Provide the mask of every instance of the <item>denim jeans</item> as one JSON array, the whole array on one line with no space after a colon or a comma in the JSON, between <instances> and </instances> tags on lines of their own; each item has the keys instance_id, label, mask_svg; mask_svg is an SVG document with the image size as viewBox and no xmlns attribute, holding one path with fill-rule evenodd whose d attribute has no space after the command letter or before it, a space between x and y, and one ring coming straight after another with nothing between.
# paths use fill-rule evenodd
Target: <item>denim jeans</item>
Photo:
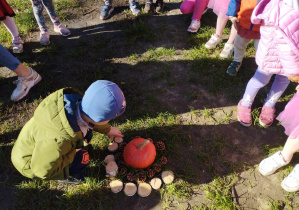
<instances>
[{"instance_id":1,"label":"denim jeans","mask_svg":"<svg viewBox=\"0 0 299 210\"><path fill-rule=\"evenodd\" d=\"M52 0L31 0L33 9L34 15L36 19L38 24L41 31L47 31L47 29L44 18L43 13L43 7L45 6L46 9L49 15L51 20L54 24L55 25L60 25L60 22L57 16Z\"/></svg>"},{"instance_id":2,"label":"denim jeans","mask_svg":"<svg viewBox=\"0 0 299 210\"><path fill-rule=\"evenodd\" d=\"M13 71L20 65L20 61L16 58L5 48L0 44L0 64L8 68Z\"/></svg>"}]
</instances>

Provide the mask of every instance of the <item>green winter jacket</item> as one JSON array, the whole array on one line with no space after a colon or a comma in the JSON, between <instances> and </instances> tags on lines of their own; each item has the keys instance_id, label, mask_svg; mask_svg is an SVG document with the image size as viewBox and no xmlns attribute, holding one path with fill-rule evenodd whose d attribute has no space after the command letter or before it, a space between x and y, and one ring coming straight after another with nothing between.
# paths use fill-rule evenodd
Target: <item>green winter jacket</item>
<instances>
[{"instance_id":1,"label":"green winter jacket","mask_svg":"<svg viewBox=\"0 0 299 210\"><path fill-rule=\"evenodd\" d=\"M11 158L13 164L21 174L29 178L36 178L48 180L65 179L69 177L69 165L74 159L76 153L75 149L83 145L82 132L74 132L69 123L66 117L64 106L64 94L79 94L77 90L69 88L64 89L61 89L53 93L43 100L34 113L34 115L25 125L21 131L15 144L12 150ZM110 124L107 124L93 129L102 133L108 133L110 130Z\"/></svg>"}]
</instances>

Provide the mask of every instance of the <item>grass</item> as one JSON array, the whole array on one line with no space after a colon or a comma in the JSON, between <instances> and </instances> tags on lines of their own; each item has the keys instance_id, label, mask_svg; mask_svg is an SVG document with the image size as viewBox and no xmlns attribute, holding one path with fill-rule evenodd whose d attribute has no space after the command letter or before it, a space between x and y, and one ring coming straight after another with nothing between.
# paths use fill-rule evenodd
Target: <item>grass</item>
<instances>
[{"instance_id":1,"label":"grass","mask_svg":"<svg viewBox=\"0 0 299 210\"><path fill-rule=\"evenodd\" d=\"M220 107L236 105L255 69L253 43L249 45L242 67L237 77L229 77L225 72L232 59L222 59L218 57L224 43L209 51L203 45L214 32L215 16L208 12L203 18L200 32L196 34L186 34L184 29L190 22L190 17L179 14L169 16L167 11L161 15L150 15L142 14L135 18L129 9L118 10L111 20L117 24L106 22L89 22L91 17L98 14L98 9L86 17L80 12L89 11L95 4L100 5L99 1L86 2L71 0L57 0L53 2L60 18L66 25L69 21L86 21L89 25L83 35L79 29L71 38L51 36L51 46L41 46L30 40L24 44L26 53L15 56L20 60L40 73L44 79L39 85L31 90L26 100L16 103L10 102L9 98L14 87L11 83L14 79L1 74L0 85L2 90L0 100L0 200L2 208L31 209L137 209L137 204L146 208L203 209L235 209L242 208L242 204L237 204L233 190L236 185L241 183L239 173L253 173L254 167L261 159L281 149L285 137L279 129L279 125L273 125L268 130L255 126L248 129L241 127L236 122L235 110L226 110ZM130 199L122 194L111 194L109 187L109 179L105 177L105 169L102 161L107 154L107 147L110 141L107 136L95 133L91 143L88 147L91 161L87 169L86 183L77 186L60 184L56 181L29 180L21 176L14 168L10 160L11 150L23 126L32 116L39 103L52 92L67 86L74 87L83 93L92 82L99 79L110 80L117 83L123 91L127 101L127 109L123 116L111 121L111 125L119 128L128 142L134 135L165 142L166 148L165 155L168 159L167 169L174 171L176 178L171 185L163 185L160 191L155 191L147 198L139 198L137 195ZM18 9L18 14L15 19L22 37L28 38L37 34L38 27L33 15L30 1L9 0L12 7ZM281 198L269 201L269 206L280 208L281 204L296 208L295 194L290 194ZM266 87L257 97L253 110L254 124L258 125L259 110L270 87ZM11 36L2 24L0 26L0 40L6 47L10 46ZM280 100L281 106L291 98L293 93L289 90ZM252 176L247 187L251 190L255 190L254 179ZM292 170L291 166L281 172L282 177ZM230 26L228 23L224 33L228 35ZM51 24L46 14L47 25ZM112 29L105 30L109 23ZM271 138L271 144L266 138Z\"/></svg>"},{"instance_id":2,"label":"grass","mask_svg":"<svg viewBox=\"0 0 299 210\"><path fill-rule=\"evenodd\" d=\"M233 202L232 187L234 186L238 179L235 175L225 177L221 178L219 177L215 178L211 184L205 186L205 190L207 194L206 198L210 200L211 202L210 206L208 206L212 209L225 209L229 210L238 208L237 204Z\"/></svg>"}]
</instances>

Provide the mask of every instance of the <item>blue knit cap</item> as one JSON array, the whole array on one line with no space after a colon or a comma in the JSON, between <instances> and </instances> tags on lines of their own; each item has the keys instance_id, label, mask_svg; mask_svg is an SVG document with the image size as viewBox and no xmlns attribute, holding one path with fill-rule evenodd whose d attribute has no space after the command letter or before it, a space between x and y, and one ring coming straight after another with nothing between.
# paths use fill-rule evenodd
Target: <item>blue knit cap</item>
<instances>
[{"instance_id":1,"label":"blue knit cap","mask_svg":"<svg viewBox=\"0 0 299 210\"><path fill-rule=\"evenodd\" d=\"M126 103L125 98L120 88L114 83L109 81L103 80L98 80L90 85L86 91L84 95L80 104L80 110L87 116L91 119L96 122L101 122L114 119L124 113L126 107Z\"/></svg>"}]
</instances>

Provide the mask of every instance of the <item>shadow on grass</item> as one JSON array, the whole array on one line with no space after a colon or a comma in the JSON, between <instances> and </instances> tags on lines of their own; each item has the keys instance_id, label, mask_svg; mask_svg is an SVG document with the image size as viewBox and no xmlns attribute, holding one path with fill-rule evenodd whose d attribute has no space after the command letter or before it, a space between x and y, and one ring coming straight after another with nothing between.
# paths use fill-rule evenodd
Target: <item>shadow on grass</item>
<instances>
[{"instance_id":1,"label":"shadow on grass","mask_svg":"<svg viewBox=\"0 0 299 210\"><path fill-rule=\"evenodd\" d=\"M152 127L145 129L128 130L124 133L126 137L124 141L129 141L130 137L137 135L146 138L150 137L155 141L163 141L167 147L163 155L168 158L168 162L164 169L170 170L174 171L176 178L185 182L192 186L208 183L219 177L223 177L233 173L240 173L252 167L260 162L268 151L266 151L279 145L283 145L285 138L276 135L254 127L248 128L244 128L235 121L229 124L211 125L183 125ZM108 187L109 180L105 179L105 170L103 165L87 167L87 172L88 176L87 183L79 186L58 184L54 181L26 181L14 188L16 196L15 204L17 208L22 207L37 209L51 207L71 209L96 209L100 208L107 209L150 209L161 203L161 194L155 190L148 198L142 198L136 195L132 197L127 197L121 192L117 194L113 194ZM89 148L91 159L98 158L103 159L107 152L97 148ZM181 186L178 191L188 190Z\"/></svg>"}]
</instances>

